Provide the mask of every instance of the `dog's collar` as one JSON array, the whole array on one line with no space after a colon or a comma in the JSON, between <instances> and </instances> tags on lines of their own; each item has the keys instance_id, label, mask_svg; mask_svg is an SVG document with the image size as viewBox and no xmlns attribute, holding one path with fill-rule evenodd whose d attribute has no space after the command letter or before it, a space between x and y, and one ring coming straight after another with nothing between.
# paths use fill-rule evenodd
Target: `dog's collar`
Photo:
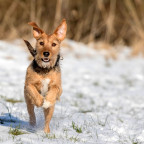
<instances>
[{"instance_id":1,"label":"dog's collar","mask_svg":"<svg viewBox=\"0 0 144 144\"><path fill-rule=\"evenodd\" d=\"M59 68L60 54L59 56L58 54L57 59L54 66L49 68L43 68L38 65L35 59L33 60L32 65L34 71L38 73L47 73L53 69L54 70L58 70L59 72L60 68Z\"/></svg>"}]
</instances>

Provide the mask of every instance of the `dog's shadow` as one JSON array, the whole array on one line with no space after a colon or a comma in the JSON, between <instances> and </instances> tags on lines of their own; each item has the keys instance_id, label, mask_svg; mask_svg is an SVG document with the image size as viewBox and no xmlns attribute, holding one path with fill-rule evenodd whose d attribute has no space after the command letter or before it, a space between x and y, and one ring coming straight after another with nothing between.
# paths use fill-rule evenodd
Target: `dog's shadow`
<instances>
[{"instance_id":1,"label":"dog's shadow","mask_svg":"<svg viewBox=\"0 0 144 144\"><path fill-rule=\"evenodd\" d=\"M0 115L0 124L1 126L5 126L11 128L16 128L27 131L33 133L37 130L34 129L36 128L31 126L30 127L29 122L24 121L19 119L20 118L15 117L9 113L2 113L4 114Z\"/></svg>"}]
</instances>

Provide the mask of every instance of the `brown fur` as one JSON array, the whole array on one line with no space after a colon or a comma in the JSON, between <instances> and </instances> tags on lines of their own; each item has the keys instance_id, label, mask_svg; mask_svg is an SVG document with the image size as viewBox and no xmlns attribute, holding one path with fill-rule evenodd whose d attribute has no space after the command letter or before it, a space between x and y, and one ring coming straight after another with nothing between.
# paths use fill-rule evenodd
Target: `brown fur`
<instances>
[{"instance_id":1,"label":"brown fur","mask_svg":"<svg viewBox=\"0 0 144 144\"><path fill-rule=\"evenodd\" d=\"M34 111L34 106L41 107L43 106L44 108L45 122L45 126L44 131L47 133L51 132L50 131L49 124L53 114L56 101L57 100L59 100L62 93L61 80L61 73L59 64L60 54L60 44L62 40L64 40L66 33L67 27L66 22L64 19L58 28L57 28L53 34L49 35L48 35L42 30L38 27L38 25L33 22L28 23L33 27L33 34L35 39L37 40L36 45L36 49L34 50L30 44L29 42L25 41L29 50L34 57L33 61L29 66L27 70L24 90L25 98L27 104L27 108L29 115L29 120L31 125L35 125L36 123L36 119ZM47 86L48 89L45 95L42 95L42 88L44 87L42 81L47 79L50 80L50 81ZM49 52L48 60L50 61L46 62L45 61L44 52ZM42 42L44 45L39 44ZM45 101L46 105L43 105ZM56 45L52 44L55 43Z\"/></svg>"}]
</instances>

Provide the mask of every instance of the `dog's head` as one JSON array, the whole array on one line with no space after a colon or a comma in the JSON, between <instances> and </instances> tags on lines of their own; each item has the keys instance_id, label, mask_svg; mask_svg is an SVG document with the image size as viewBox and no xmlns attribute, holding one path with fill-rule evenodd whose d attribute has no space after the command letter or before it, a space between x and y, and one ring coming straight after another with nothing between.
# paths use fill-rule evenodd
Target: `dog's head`
<instances>
[{"instance_id":1,"label":"dog's head","mask_svg":"<svg viewBox=\"0 0 144 144\"><path fill-rule=\"evenodd\" d=\"M33 55L35 60L39 66L39 67L46 68L52 68L55 64L60 51L60 44L64 39L66 35L67 27L66 20L63 20L59 26L56 29L53 34L48 35L40 28L39 27L35 22L29 22L28 24L32 26L33 28L33 35L36 40L36 53Z\"/></svg>"}]
</instances>

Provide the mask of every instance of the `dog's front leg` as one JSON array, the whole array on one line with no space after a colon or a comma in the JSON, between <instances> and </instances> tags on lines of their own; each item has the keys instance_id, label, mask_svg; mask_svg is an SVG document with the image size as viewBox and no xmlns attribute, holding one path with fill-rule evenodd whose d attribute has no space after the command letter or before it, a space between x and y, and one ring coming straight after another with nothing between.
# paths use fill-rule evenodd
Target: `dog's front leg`
<instances>
[{"instance_id":1,"label":"dog's front leg","mask_svg":"<svg viewBox=\"0 0 144 144\"><path fill-rule=\"evenodd\" d=\"M42 106L44 101L43 96L39 93L34 85L30 84L27 86L26 85L27 92L29 95L32 101L32 103L38 107L41 107Z\"/></svg>"},{"instance_id":2,"label":"dog's front leg","mask_svg":"<svg viewBox=\"0 0 144 144\"><path fill-rule=\"evenodd\" d=\"M49 133L50 131L49 124L52 117L53 116L54 108L55 105L52 106L47 109L44 109L45 120L45 124L44 131L45 133Z\"/></svg>"},{"instance_id":3,"label":"dog's front leg","mask_svg":"<svg viewBox=\"0 0 144 144\"><path fill-rule=\"evenodd\" d=\"M49 91L48 91L44 100L43 106L42 107L44 108L45 122L45 126L44 130L47 134L48 133L50 132L50 128L49 127L50 121L53 115L55 103L56 103L57 98L57 96L58 98L61 93L61 88L59 86L55 85L49 87Z\"/></svg>"},{"instance_id":4,"label":"dog's front leg","mask_svg":"<svg viewBox=\"0 0 144 144\"><path fill-rule=\"evenodd\" d=\"M47 93L45 99L44 97L44 102L42 106L45 110L46 109L52 106L56 103L57 98L60 92L60 88L58 86L54 85L49 87L49 91Z\"/></svg>"}]
</instances>

